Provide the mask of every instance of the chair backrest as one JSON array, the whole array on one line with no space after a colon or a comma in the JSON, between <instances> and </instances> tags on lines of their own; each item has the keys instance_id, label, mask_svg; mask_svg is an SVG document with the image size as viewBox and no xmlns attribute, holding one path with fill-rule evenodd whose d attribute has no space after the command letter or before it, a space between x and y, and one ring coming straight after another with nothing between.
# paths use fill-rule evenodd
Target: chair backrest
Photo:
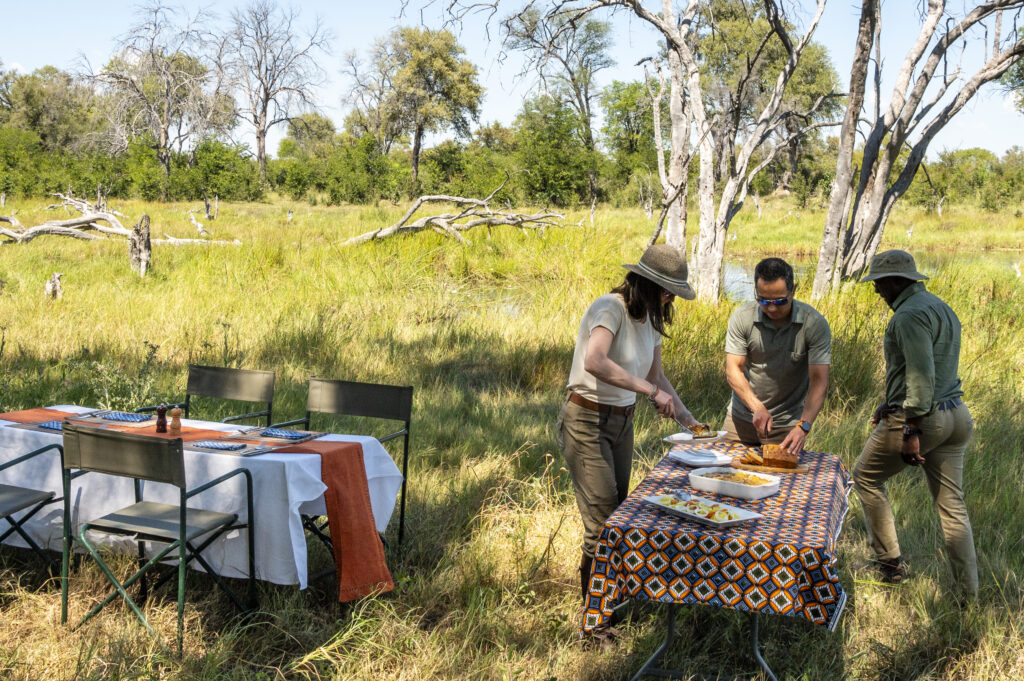
<instances>
[{"instance_id":1,"label":"chair backrest","mask_svg":"<svg viewBox=\"0 0 1024 681\"><path fill-rule=\"evenodd\" d=\"M312 412L398 420L408 423L411 418L413 387L409 386L396 386L325 379L314 377L309 380L307 411Z\"/></svg>"},{"instance_id":2,"label":"chair backrest","mask_svg":"<svg viewBox=\"0 0 1024 681\"><path fill-rule=\"evenodd\" d=\"M243 401L271 403L273 399L275 376L273 371L252 370L196 365L190 363L186 395L218 398Z\"/></svg>"},{"instance_id":3,"label":"chair backrest","mask_svg":"<svg viewBox=\"0 0 1024 681\"><path fill-rule=\"evenodd\" d=\"M108 474L171 484L180 488L186 486L185 478L182 439L169 439L92 427L65 421L63 427L64 457L63 468L99 472Z\"/></svg>"}]
</instances>

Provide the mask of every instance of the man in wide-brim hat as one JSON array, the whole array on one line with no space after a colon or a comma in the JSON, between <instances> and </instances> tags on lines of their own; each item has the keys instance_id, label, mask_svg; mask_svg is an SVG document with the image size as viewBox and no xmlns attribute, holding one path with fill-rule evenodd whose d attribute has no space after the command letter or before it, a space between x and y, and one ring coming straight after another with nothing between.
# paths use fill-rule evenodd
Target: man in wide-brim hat
<instances>
[{"instance_id":1,"label":"man in wide-brim hat","mask_svg":"<svg viewBox=\"0 0 1024 681\"><path fill-rule=\"evenodd\" d=\"M901 582L907 574L897 538L893 514L885 490L885 482L908 466L920 466L924 471L940 522L959 595L976 596L978 585L977 564L971 524L965 506L962 483L965 450L975 427L971 414L961 399L963 392L958 370L962 326L950 306L926 289L923 281L929 278L918 271L912 255L899 249L879 253L872 259L869 273L860 282L872 282L876 291L894 311L884 335L885 375L885 400L872 415L873 430L856 463L853 476L860 498L875 560L885 582Z\"/></svg>"},{"instance_id":2,"label":"man in wide-brim hat","mask_svg":"<svg viewBox=\"0 0 1024 681\"><path fill-rule=\"evenodd\" d=\"M584 530L580 568L581 594L586 598L596 544L604 523L628 494L633 451L633 415L637 394L645 396L663 417L676 419L688 426L699 424L683 404L662 369L661 346L666 326L672 322L672 305L675 298L694 299L694 293L687 280L688 268L676 248L660 243L647 249L638 263L623 265L629 271L623 283L591 304L580 322L567 388L568 393L557 420L557 437L571 476Z\"/></svg>"}]
</instances>

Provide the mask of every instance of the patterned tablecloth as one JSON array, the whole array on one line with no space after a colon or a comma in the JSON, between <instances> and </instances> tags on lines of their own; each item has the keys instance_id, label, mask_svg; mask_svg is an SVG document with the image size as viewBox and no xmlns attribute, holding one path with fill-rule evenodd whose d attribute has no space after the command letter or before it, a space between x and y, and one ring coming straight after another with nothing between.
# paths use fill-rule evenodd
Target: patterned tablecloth
<instances>
[{"instance_id":1,"label":"patterned tablecloth","mask_svg":"<svg viewBox=\"0 0 1024 681\"><path fill-rule=\"evenodd\" d=\"M598 541L583 624L584 631L602 625L622 599L633 598L688 604L702 604L747 611L802 617L833 630L838 623L847 598L835 569L835 546L847 510L851 478L841 461L834 455L803 451L800 461L811 469L806 473L781 475L780 493L753 502L694 490L688 484L689 467L665 457L609 518ZM643 497L679 487L698 495L761 513L765 518L727 528L713 528L669 513L643 501ZM721 450L743 449L742 445L716 444L709 447ZM682 450L693 445L681 444L672 449Z\"/></svg>"}]
</instances>

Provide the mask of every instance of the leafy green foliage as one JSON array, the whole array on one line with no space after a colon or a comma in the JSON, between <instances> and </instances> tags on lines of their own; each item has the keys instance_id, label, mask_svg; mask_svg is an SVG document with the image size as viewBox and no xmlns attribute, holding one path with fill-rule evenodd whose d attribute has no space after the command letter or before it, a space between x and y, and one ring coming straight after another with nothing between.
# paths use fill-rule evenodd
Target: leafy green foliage
<instances>
[{"instance_id":1,"label":"leafy green foliage","mask_svg":"<svg viewBox=\"0 0 1024 681\"><path fill-rule=\"evenodd\" d=\"M524 170L520 183L531 198L539 203L560 206L573 206L587 195L587 172L590 166L591 153L573 132L578 122L575 112L563 106L551 97L540 96L525 103L515 123L518 145L516 155L517 165Z\"/></svg>"}]
</instances>

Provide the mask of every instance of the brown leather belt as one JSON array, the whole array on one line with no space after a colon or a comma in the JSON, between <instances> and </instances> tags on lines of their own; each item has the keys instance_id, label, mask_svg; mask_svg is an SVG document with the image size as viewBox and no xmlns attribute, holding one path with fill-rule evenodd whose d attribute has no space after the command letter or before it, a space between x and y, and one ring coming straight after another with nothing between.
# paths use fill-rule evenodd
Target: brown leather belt
<instances>
[{"instance_id":1,"label":"brown leather belt","mask_svg":"<svg viewBox=\"0 0 1024 681\"><path fill-rule=\"evenodd\" d=\"M585 408L603 413L610 413L619 414L627 416L631 415L635 409L635 405L621 406L601 404L590 400L570 390L568 400Z\"/></svg>"}]
</instances>

